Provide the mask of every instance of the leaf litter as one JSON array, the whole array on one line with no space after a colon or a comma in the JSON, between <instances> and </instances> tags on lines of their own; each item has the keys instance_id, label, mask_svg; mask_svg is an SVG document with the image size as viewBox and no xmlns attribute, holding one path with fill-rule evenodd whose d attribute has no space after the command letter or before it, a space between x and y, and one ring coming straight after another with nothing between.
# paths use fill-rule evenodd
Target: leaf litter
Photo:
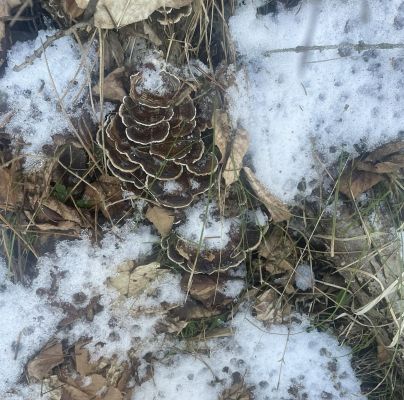
<instances>
[{"instance_id":1,"label":"leaf litter","mask_svg":"<svg viewBox=\"0 0 404 400\"><path fill-rule=\"evenodd\" d=\"M245 77L253 82L252 89L268 70L257 65L257 54L265 59L269 50L258 39L258 47L245 52L243 32L252 22L261 39L262 27L287 27L295 17L296 26L302 27L300 16L293 17L279 5L277 16L258 16L255 12L260 1L241 3L230 23L232 35L247 64L246 71L236 73L229 67L232 87L226 92L233 128L224 109L215 110L213 120L198 121L206 128L215 127L215 142L221 154L222 174L229 202L235 204L231 195L245 184L253 204L244 199L237 204L247 210L222 214L225 205L217 206L210 193L200 202L180 211L149 205L143 217L143 205L137 202L139 215L130 214L139 224L130 221L123 225L105 228L101 236L91 235L88 214L78 208L68 185L55 186L54 197L29 195L34 209L25 210L27 218L40 230L72 230L81 235L78 240L57 242L55 251L39 258L31 281L24 286L7 273L7 264L1 265L0 314L4 323L0 328L0 337L6 351L0 355L0 374L6 377L0 384L2 398L18 400L40 397L47 399L120 399L193 397L201 399L365 398L351 365L350 348L339 345L333 334L315 329L306 317L297 314L278 290L283 287L287 294L314 290L317 283L310 263L296 263L295 244L273 226L267 234L268 218L276 224L293 219L289 207L301 174L292 178L282 171L284 182L271 183L276 169L265 168L270 180L263 178L256 138L263 132L259 124L252 130L249 118L262 122L248 106L251 98L245 85ZM90 86L95 97L100 95L100 87L89 80L90 70L96 65L94 48L79 52L76 42L69 37L62 37L46 48L41 57L25 59L52 31L41 31L36 41L16 44L8 56L6 72L0 83L8 95L5 102L11 113L6 128L17 144L17 138L24 139L24 155L40 152L61 134L69 133L71 121L91 112L87 97ZM162 43L152 25L171 26L190 14L189 0L172 1L169 8L161 8L161 2L134 2L137 8L119 17L128 2L99 1L96 8L86 0L65 1L63 11L73 21L92 11L96 25L111 29L151 17L149 25L143 25L145 34L159 47ZM97 172L85 186L81 200L109 221L116 221L129 209L121 203L130 199L123 194L117 179ZM388 180L403 167L399 150L388 146L355 160L353 169L364 182L366 173L380 176L379 181ZM119 103L126 94L125 71L118 64L104 80L103 97ZM21 206L20 192L14 192L12 170L2 167L2 206L6 209ZM272 275L274 287L249 288L249 267L257 265L261 276ZM73 62L63 73L53 83L37 76L49 76L50 65L60 70L62 49ZM246 237L239 238L234 232L242 229L246 221L254 225L254 240L247 242L248 251L239 247ZM56 97L50 95L53 84L60 85L66 108L62 111ZM149 91L161 88L161 81L151 72L146 83ZM203 261L214 266L195 275L201 244ZM356 198L375 184L375 179L370 185L360 184L359 189L349 190ZM26 66L16 75L11 66L25 61ZM163 254L155 255L160 240L155 231L163 238ZM259 256L252 261L246 256L256 249ZM223 271L221 264L228 257L230 269ZM311 172L304 165L299 172L311 177ZM269 157L275 163L278 149L274 148ZM349 185L341 176L340 192ZM12 111L17 108L27 111L24 116ZM307 153L303 145L298 150L306 157ZM290 164L293 171L299 163L294 160ZM268 213L263 213L257 204L262 204ZM172 242L178 254L170 252ZM17 305L9 314L9 304ZM163 68L177 69L166 63ZM193 339L188 334L197 329ZM261 103L257 113L266 107ZM178 266L186 270L179 273Z\"/></svg>"}]
</instances>

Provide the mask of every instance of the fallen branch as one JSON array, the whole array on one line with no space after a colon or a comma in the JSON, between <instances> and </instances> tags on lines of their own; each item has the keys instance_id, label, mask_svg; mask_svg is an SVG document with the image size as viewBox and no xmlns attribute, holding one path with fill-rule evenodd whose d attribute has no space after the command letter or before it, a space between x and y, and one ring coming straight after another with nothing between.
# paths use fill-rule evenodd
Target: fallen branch
<instances>
[{"instance_id":1,"label":"fallen branch","mask_svg":"<svg viewBox=\"0 0 404 400\"><path fill-rule=\"evenodd\" d=\"M336 50L340 49L347 50L353 50L359 53L366 50L374 50L378 49L382 50L399 49L404 48L404 43L387 43L371 44L360 41L356 44L350 43L343 43L336 45L325 45L303 46L299 46L291 48L275 49L264 52L264 56L269 56L276 53L291 53L289 52L301 53L311 51Z\"/></svg>"}]
</instances>

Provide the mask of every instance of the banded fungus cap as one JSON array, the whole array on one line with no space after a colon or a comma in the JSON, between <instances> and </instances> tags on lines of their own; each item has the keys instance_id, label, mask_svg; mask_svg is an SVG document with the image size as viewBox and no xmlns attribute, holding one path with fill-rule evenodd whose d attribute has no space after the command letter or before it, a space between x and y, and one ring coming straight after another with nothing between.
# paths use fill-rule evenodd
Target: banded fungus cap
<instances>
[{"instance_id":1,"label":"banded fungus cap","mask_svg":"<svg viewBox=\"0 0 404 400\"><path fill-rule=\"evenodd\" d=\"M157 204L172 208L182 208L191 204L195 197L207 191L212 183L211 175L215 172L218 166L218 161L215 155L206 148L202 131L197 125L197 111L187 85L184 85L180 79L172 73L158 69L154 64L147 64L130 78L130 94L124 98L117 114L109 119L104 135L97 135L98 144L104 149L110 171L122 181L124 185L133 185L138 189L144 190L144 194Z\"/></svg>"},{"instance_id":2,"label":"banded fungus cap","mask_svg":"<svg viewBox=\"0 0 404 400\"><path fill-rule=\"evenodd\" d=\"M187 272L209 274L225 271L238 266L246 259L247 254L258 247L266 230L266 225L259 224L254 212L248 212L236 218L223 218L214 202L207 207L202 201L188 208L185 212L185 221L175 229L175 234L163 239L162 244L167 253L168 258Z\"/></svg>"}]
</instances>

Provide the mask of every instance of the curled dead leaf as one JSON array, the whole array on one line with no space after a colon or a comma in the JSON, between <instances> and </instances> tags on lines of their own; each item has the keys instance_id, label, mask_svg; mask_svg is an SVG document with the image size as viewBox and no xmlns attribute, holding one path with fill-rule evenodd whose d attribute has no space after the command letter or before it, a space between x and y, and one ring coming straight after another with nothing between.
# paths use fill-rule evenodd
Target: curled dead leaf
<instances>
[{"instance_id":1,"label":"curled dead leaf","mask_svg":"<svg viewBox=\"0 0 404 400\"><path fill-rule=\"evenodd\" d=\"M350 198L356 198L380 182L386 179L389 174L399 173L404 167L404 140L391 142L379 147L365 156L361 156L354 160L341 176L339 183L339 191Z\"/></svg>"},{"instance_id":2,"label":"curled dead leaf","mask_svg":"<svg viewBox=\"0 0 404 400\"><path fill-rule=\"evenodd\" d=\"M27 368L27 372L29 377L34 379L41 380L48 376L51 370L55 367L60 364L64 361L64 357L62 345L60 342L56 342L52 341L45 346L35 358L28 363Z\"/></svg>"},{"instance_id":3,"label":"curled dead leaf","mask_svg":"<svg viewBox=\"0 0 404 400\"><path fill-rule=\"evenodd\" d=\"M236 135L232 143L230 153L224 170L222 174L225 181L226 186L231 185L239 179L240 172L243 167L243 160L249 146L249 137L248 132L242 129L236 131Z\"/></svg>"},{"instance_id":4,"label":"curled dead leaf","mask_svg":"<svg viewBox=\"0 0 404 400\"><path fill-rule=\"evenodd\" d=\"M243 170L252 189L255 193L258 199L267 209L271 215L274 222L279 222L291 219L291 214L285 204L284 204L277 198L268 191L258 179L250 168L245 166Z\"/></svg>"},{"instance_id":5,"label":"curled dead leaf","mask_svg":"<svg viewBox=\"0 0 404 400\"><path fill-rule=\"evenodd\" d=\"M162 237L167 237L170 233L174 222L175 216L174 218L173 212L167 209L156 206L149 206L146 213L146 217L155 227Z\"/></svg>"}]
</instances>

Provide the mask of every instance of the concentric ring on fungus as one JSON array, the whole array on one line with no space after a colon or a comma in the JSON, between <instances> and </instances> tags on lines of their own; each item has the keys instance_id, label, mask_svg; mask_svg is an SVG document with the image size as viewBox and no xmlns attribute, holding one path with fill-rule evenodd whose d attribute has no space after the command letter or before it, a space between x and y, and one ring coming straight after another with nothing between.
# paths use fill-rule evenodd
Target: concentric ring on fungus
<instances>
[{"instance_id":1,"label":"concentric ring on fungus","mask_svg":"<svg viewBox=\"0 0 404 400\"><path fill-rule=\"evenodd\" d=\"M196 197L210 189L211 175L217 169L218 161L215 155L207 151L203 139L203 130L207 127L206 123L200 124L194 102L189 93L189 87L183 84L177 76L162 70L157 70L152 64L146 64L142 70L130 77L130 94L124 98L118 112L108 120L103 139L100 132L97 136L97 142L104 149L108 167L112 174L120 179L127 188L135 187L152 197L152 201L162 206L173 208L187 207Z\"/></svg>"},{"instance_id":2,"label":"concentric ring on fungus","mask_svg":"<svg viewBox=\"0 0 404 400\"><path fill-rule=\"evenodd\" d=\"M176 227L175 234L162 240L162 246L166 251L168 258L187 272L207 274L222 272L240 265L246 258L247 254L258 247L267 228L259 224L255 212L251 210L242 216L235 218L226 218L221 215L214 202L209 205L209 211L205 214L205 204L198 202L187 209L185 220ZM209 245L210 240L216 240L216 245Z\"/></svg>"}]
</instances>

